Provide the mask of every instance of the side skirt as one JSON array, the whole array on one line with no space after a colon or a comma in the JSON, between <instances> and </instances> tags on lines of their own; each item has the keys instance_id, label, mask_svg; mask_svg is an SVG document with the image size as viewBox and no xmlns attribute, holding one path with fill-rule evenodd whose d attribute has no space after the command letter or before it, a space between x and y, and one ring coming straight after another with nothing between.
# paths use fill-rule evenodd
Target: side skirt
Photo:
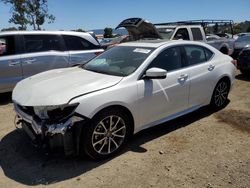
<instances>
[{"instance_id":1,"label":"side skirt","mask_svg":"<svg viewBox=\"0 0 250 188\"><path fill-rule=\"evenodd\" d=\"M160 124L171 120L184 115L192 112L202 107L203 106L205 105L197 105L195 106L194 106L185 110L172 115L168 116L164 118L150 123L140 127L136 129L135 128L134 134L140 131L154 126Z\"/></svg>"}]
</instances>

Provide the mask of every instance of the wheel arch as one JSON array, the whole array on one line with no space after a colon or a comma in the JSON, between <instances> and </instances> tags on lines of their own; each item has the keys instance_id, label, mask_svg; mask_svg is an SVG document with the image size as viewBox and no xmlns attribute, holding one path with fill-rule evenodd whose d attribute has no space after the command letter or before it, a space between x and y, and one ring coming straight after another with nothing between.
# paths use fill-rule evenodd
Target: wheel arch
<instances>
[{"instance_id":1,"label":"wheel arch","mask_svg":"<svg viewBox=\"0 0 250 188\"><path fill-rule=\"evenodd\" d=\"M98 114L103 111L111 109L118 109L127 114L130 122L131 124L131 128L130 126L131 130L130 129L132 135L134 132L134 128L135 124L134 117L132 114L132 113L126 106L119 104L111 104L113 105L109 105L102 108L95 112L92 116L93 119L97 114Z\"/></svg>"},{"instance_id":2,"label":"wheel arch","mask_svg":"<svg viewBox=\"0 0 250 188\"><path fill-rule=\"evenodd\" d=\"M211 102L215 88L218 83L223 80L226 80L228 82L229 86L229 92L231 89L231 84L232 82L230 76L226 75L222 75L215 84L214 87L213 91L210 97L210 102Z\"/></svg>"},{"instance_id":3,"label":"wheel arch","mask_svg":"<svg viewBox=\"0 0 250 188\"><path fill-rule=\"evenodd\" d=\"M224 44L224 45L221 46L219 51L223 53L224 54L228 55L229 53L229 47L228 46Z\"/></svg>"},{"instance_id":4,"label":"wheel arch","mask_svg":"<svg viewBox=\"0 0 250 188\"><path fill-rule=\"evenodd\" d=\"M217 85L220 81L224 80L228 83L230 88L228 89L231 89L231 84L232 82L230 76L226 75L223 75L218 81L216 84Z\"/></svg>"}]
</instances>

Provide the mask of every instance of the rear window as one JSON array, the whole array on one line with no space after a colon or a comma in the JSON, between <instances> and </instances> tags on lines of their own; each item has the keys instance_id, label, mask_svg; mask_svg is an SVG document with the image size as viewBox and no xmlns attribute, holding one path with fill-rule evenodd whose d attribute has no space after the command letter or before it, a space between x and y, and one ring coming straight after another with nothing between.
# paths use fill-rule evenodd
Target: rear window
<instances>
[{"instance_id":1,"label":"rear window","mask_svg":"<svg viewBox=\"0 0 250 188\"><path fill-rule=\"evenodd\" d=\"M62 50L60 44L60 37L56 35L24 35L24 45L26 53L38 52L51 51L51 50L60 51Z\"/></svg>"},{"instance_id":2,"label":"rear window","mask_svg":"<svg viewBox=\"0 0 250 188\"><path fill-rule=\"evenodd\" d=\"M69 51L88 50L96 49L100 49L100 46L96 45L81 37L68 35L63 35L63 36L66 46Z\"/></svg>"},{"instance_id":3,"label":"rear window","mask_svg":"<svg viewBox=\"0 0 250 188\"><path fill-rule=\"evenodd\" d=\"M196 46L184 46L184 47L188 61L188 64L191 65L199 64L205 62L206 62L206 57L205 52L203 48L204 47Z\"/></svg>"},{"instance_id":4,"label":"rear window","mask_svg":"<svg viewBox=\"0 0 250 188\"><path fill-rule=\"evenodd\" d=\"M193 36L193 40L195 41L199 41L203 40L201 30L198 28L191 28L191 29Z\"/></svg>"},{"instance_id":5,"label":"rear window","mask_svg":"<svg viewBox=\"0 0 250 188\"><path fill-rule=\"evenodd\" d=\"M207 62L208 61L212 58L213 54L213 52L212 52L206 48L204 48L205 53L206 57Z\"/></svg>"},{"instance_id":6,"label":"rear window","mask_svg":"<svg viewBox=\"0 0 250 188\"><path fill-rule=\"evenodd\" d=\"M212 52L208 49L204 47L196 45L187 45L189 46L184 46L184 47L186 54L189 66L190 65L194 65L202 63L209 61L212 57L213 56L213 52Z\"/></svg>"}]
</instances>

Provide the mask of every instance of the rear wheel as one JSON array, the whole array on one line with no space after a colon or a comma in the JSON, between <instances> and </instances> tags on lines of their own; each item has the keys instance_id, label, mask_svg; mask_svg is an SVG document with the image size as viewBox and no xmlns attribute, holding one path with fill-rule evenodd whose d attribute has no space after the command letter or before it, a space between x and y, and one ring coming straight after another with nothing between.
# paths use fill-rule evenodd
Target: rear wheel
<instances>
[{"instance_id":1,"label":"rear wheel","mask_svg":"<svg viewBox=\"0 0 250 188\"><path fill-rule=\"evenodd\" d=\"M224 54L228 55L228 49L226 47L222 47L220 50L220 52L222 52Z\"/></svg>"},{"instance_id":2,"label":"rear wheel","mask_svg":"<svg viewBox=\"0 0 250 188\"><path fill-rule=\"evenodd\" d=\"M215 109L220 109L224 107L225 107L227 101L230 88L230 85L228 80L227 79L223 79L219 81L215 87L210 104L211 107Z\"/></svg>"},{"instance_id":3,"label":"rear wheel","mask_svg":"<svg viewBox=\"0 0 250 188\"><path fill-rule=\"evenodd\" d=\"M95 116L90 124L90 126L86 128L82 136L82 148L84 152L89 156L94 159L101 159L113 156L115 154L121 150L127 141L130 133L130 124L128 116L123 112L118 109L109 109L99 113Z\"/></svg>"}]
</instances>

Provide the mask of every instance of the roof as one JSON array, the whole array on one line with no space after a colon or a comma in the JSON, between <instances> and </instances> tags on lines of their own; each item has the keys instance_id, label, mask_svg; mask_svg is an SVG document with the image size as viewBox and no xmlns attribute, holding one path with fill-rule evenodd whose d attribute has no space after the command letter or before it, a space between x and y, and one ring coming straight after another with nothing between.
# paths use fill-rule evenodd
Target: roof
<instances>
[{"instance_id":1,"label":"roof","mask_svg":"<svg viewBox=\"0 0 250 188\"><path fill-rule=\"evenodd\" d=\"M26 34L64 34L68 35L66 34L81 35L90 35L90 34L86 32L82 32L68 31L3 31L5 32L0 32L0 35L11 35Z\"/></svg>"},{"instance_id":2,"label":"roof","mask_svg":"<svg viewBox=\"0 0 250 188\"><path fill-rule=\"evenodd\" d=\"M181 25L155 25L156 28L172 28L181 27L185 27L188 28L186 27L192 28L203 27L200 25L192 25L185 24Z\"/></svg>"},{"instance_id":3,"label":"roof","mask_svg":"<svg viewBox=\"0 0 250 188\"><path fill-rule=\"evenodd\" d=\"M119 46L131 46L140 47L144 47L159 48L161 46L169 44L173 45L177 44L175 45L182 44L196 44L204 46L208 46L203 42L192 41L180 40L165 40L159 39L157 40L142 40L131 42L130 42L119 44Z\"/></svg>"},{"instance_id":4,"label":"roof","mask_svg":"<svg viewBox=\"0 0 250 188\"><path fill-rule=\"evenodd\" d=\"M7 31L3 32L0 32L0 36L13 35L44 35L54 34L61 35L71 35L81 37L86 39L92 43L96 45L100 45L99 44L93 37L90 33L86 32L67 31Z\"/></svg>"}]
</instances>

